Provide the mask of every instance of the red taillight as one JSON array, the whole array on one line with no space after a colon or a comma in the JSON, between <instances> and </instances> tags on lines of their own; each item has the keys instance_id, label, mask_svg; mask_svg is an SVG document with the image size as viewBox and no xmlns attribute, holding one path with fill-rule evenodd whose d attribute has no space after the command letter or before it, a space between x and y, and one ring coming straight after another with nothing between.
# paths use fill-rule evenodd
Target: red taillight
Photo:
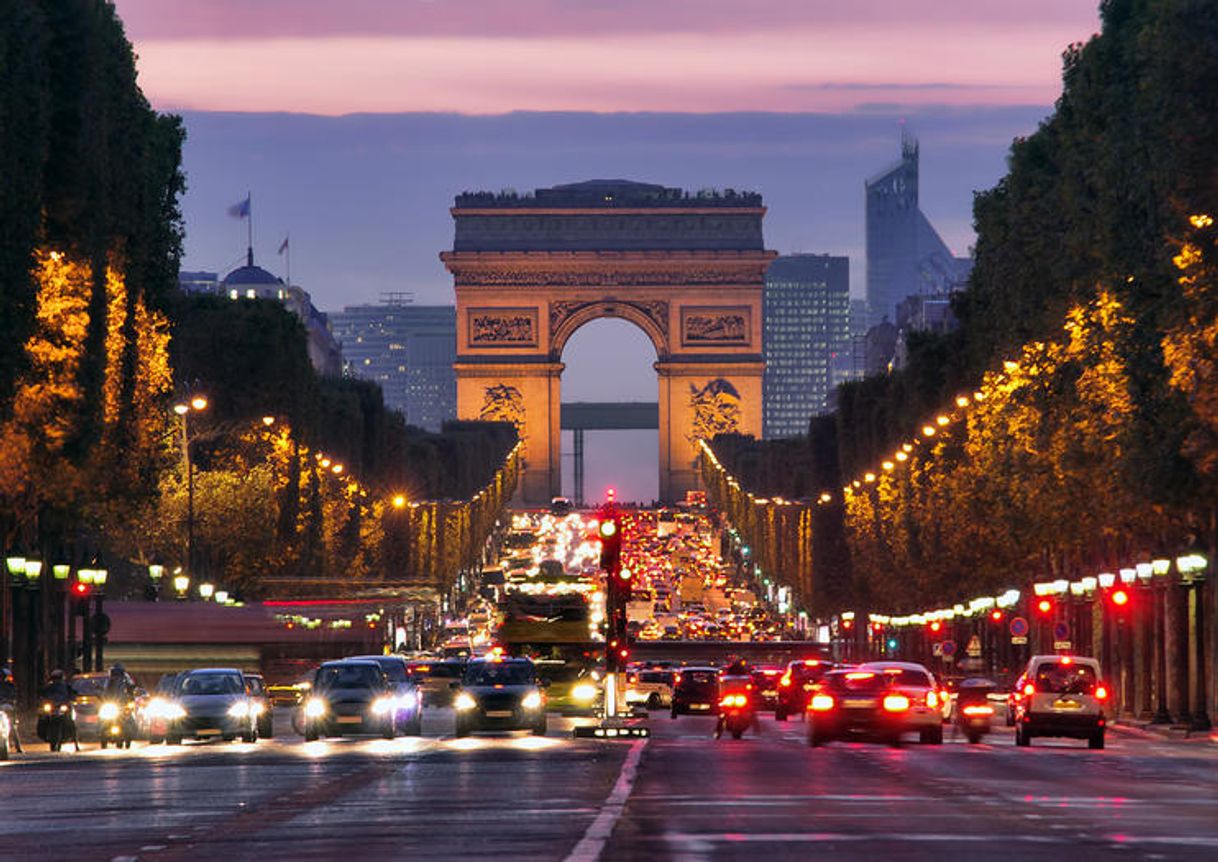
<instances>
[{"instance_id":1,"label":"red taillight","mask_svg":"<svg viewBox=\"0 0 1218 862\"><path fill-rule=\"evenodd\" d=\"M1095 696L1097 699L1102 701L1108 699L1108 692L1105 686L1100 685L1095 688Z\"/></svg>"},{"instance_id":2,"label":"red taillight","mask_svg":"<svg viewBox=\"0 0 1218 862\"><path fill-rule=\"evenodd\" d=\"M910 706L910 702L907 696L897 694L889 694L883 698L883 707L886 712L900 712L908 710Z\"/></svg>"},{"instance_id":3,"label":"red taillight","mask_svg":"<svg viewBox=\"0 0 1218 862\"><path fill-rule=\"evenodd\" d=\"M1029 683L1024 686L1023 691L1024 696L1032 696L1035 692L1035 687L1033 683Z\"/></svg>"},{"instance_id":4,"label":"red taillight","mask_svg":"<svg viewBox=\"0 0 1218 862\"><path fill-rule=\"evenodd\" d=\"M987 705L970 705L962 708L962 714L966 716L990 716L994 712L993 708Z\"/></svg>"},{"instance_id":5,"label":"red taillight","mask_svg":"<svg viewBox=\"0 0 1218 862\"><path fill-rule=\"evenodd\" d=\"M680 673L674 674L673 684L675 685L680 683L682 678Z\"/></svg>"},{"instance_id":6,"label":"red taillight","mask_svg":"<svg viewBox=\"0 0 1218 862\"><path fill-rule=\"evenodd\" d=\"M810 711L823 712L832 710L835 704L833 697L827 694L816 694L810 699L809 706Z\"/></svg>"},{"instance_id":7,"label":"red taillight","mask_svg":"<svg viewBox=\"0 0 1218 862\"><path fill-rule=\"evenodd\" d=\"M729 694L721 699L720 706L729 708L736 707L743 707L747 705L748 699L745 695L739 694Z\"/></svg>"}]
</instances>

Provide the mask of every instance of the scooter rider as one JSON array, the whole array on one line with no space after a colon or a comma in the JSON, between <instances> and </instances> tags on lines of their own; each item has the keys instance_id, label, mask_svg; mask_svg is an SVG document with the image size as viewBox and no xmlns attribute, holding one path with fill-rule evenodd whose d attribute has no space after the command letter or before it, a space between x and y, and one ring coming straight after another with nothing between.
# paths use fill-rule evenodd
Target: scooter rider
<instances>
[{"instance_id":1,"label":"scooter rider","mask_svg":"<svg viewBox=\"0 0 1218 862\"><path fill-rule=\"evenodd\" d=\"M56 705L67 703L72 705L79 695L67 680L63 670L58 668L51 671L48 683L40 691L40 697ZM80 749L75 720L69 722L70 730L70 737L78 750Z\"/></svg>"},{"instance_id":2,"label":"scooter rider","mask_svg":"<svg viewBox=\"0 0 1218 862\"><path fill-rule=\"evenodd\" d=\"M121 663L116 663L111 668L104 692L106 699L111 700L125 706L133 700L134 694L134 687L131 679L127 674Z\"/></svg>"},{"instance_id":3,"label":"scooter rider","mask_svg":"<svg viewBox=\"0 0 1218 862\"><path fill-rule=\"evenodd\" d=\"M751 670L747 662L742 658L735 658L722 672L720 680L720 697L730 694L744 694L752 700L752 685ZM721 709L714 734L716 739L720 737L725 727L725 717ZM752 721L754 732L759 728L756 714L753 710Z\"/></svg>"}]
</instances>

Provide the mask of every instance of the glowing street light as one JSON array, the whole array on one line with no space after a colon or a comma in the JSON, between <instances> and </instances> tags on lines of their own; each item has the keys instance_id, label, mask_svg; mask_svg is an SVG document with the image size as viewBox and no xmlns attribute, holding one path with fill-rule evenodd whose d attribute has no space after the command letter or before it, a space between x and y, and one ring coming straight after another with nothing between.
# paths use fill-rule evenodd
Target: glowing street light
<instances>
[{"instance_id":1,"label":"glowing street light","mask_svg":"<svg viewBox=\"0 0 1218 862\"><path fill-rule=\"evenodd\" d=\"M184 600L190 585L190 577L185 574L180 574L175 576L173 583L175 589L178 594L178 598Z\"/></svg>"},{"instance_id":2,"label":"glowing street light","mask_svg":"<svg viewBox=\"0 0 1218 862\"><path fill-rule=\"evenodd\" d=\"M205 600L210 600L213 596L215 592L215 586L207 581L199 585L198 590L200 597Z\"/></svg>"}]
</instances>

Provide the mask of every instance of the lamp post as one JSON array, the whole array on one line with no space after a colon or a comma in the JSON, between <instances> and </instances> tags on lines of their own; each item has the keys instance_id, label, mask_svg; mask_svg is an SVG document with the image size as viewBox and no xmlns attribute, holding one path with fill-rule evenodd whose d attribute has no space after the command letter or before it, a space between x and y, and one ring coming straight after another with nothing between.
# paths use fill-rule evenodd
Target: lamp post
<instances>
[{"instance_id":1,"label":"lamp post","mask_svg":"<svg viewBox=\"0 0 1218 862\"><path fill-rule=\"evenodd\" d=\"M1204 586L1208 561L1200 554L1194 553L1177 558L1176 565L1183 583L1190 590L1194 616L1193 642L1196 685L1189 729L1193 731L1208 731L1212 725L1207 712L1208 692L1205 641L1205 603Z\"/></svg>"},{"instance_id":2,"label":"lamp post","mask_svg":"<svg viewBox=\"0 0 1218 862\"><path fill-rule=\"evenodd\" d=\"M1167 587L1167 576L1170 571L1170 559L1157 558L1151 561L1154 622L1155 682L1155 711L1151 722L1155 724L1171 724L1173 719L1167 708L1167 653L1165 616L1166 612L1165 595Z\"/></svg>"},{"instance_id":3,"label":"lamp post","mask_svg":"<svg viewBox=\"0 0 1218 862\"><path fill-rule=\"evenodd\" d=\"M108 579L108 571L104 568L94 569L94 580L96 603L96 609L92 619L92 625L94 638L95 658L93 665L94 669L99 671L104 668L104 647L106 643L109 629L109 619L103 612L103 603L106 583Z\"/></svg>"},{"instance_id":4,"label":"lamp post","mask_svg":"<svg viewBox=\"0 0 1218 862\"><path fill-rule=\"evenodd\" d=\"M189 424L188 417L191 412L202 412L208 408L208 399L204 395L196 394L188 400L175 404L173 410L181 418L182 444L182 451L187 470L187 488L188 494L186 552L186 573L194 573L194 471L189 449Z\"/></svg>"},{"instance_id":5,"label":"lamp post","mask_svg":"<svg viewBox=\"0 0 1218 862\"><path fill-rule=\"evenodd\" d=\"M10 628L9 621L12 616L13 594L14 581L24 573L25 557L15 552L8 555L5 560L6 573L0 573L1 582L0 587L0 663L7 664L13 656L10 643Z\"/></svg>"}]
</instances>

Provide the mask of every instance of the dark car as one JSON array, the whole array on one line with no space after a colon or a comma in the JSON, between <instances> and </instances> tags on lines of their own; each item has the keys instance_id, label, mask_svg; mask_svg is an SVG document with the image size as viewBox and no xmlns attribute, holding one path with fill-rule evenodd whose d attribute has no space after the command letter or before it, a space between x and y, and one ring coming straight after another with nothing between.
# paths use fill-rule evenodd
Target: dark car
<instances>
[{"instance_id":1,"label":"dark car","mask_svg":"<svg viewBox=\"0 0 1218 862\"><path fill-rule=\"evenodd\" d=\"M352 734L379 734L390 740L397 735L396 716L396 692L378 662L366 660L341 660L322 664L315 673L309 696L303 704L303 727L305 740L312 741L322 736L342 736Z\"/></svg>"},{"instance_id":2,"label":"dark car","mask_svg":"<svg viewBox=\"0 0 1218 862\"><path fill-rule=\"evenodd\" d=\"M395 693L395 720L397 725L405 735L412 736L422 735L422 693L409 672L406 660L400 655L368 655L351 657L355 660L371 661L377 663L385 674Z\"/></svg>"},{"instance_id":3,"label":"dark car","mask_svg":"<svg viewBox=\"0 0 1218 862\"><path fill-rule=\"evenodd\" d=\"M777 700L775 707L775 720L784 721L788 716L801 714L806 710L811 692L818 681L829 671L834 669L835 665L831 662L820 659L805 659L790 661L786 671L779 680Z\"/></svg>"},{"instance_id":4,"label":"dark car","mask_svg":"<svg viewBox=\"0 0 1218 862\"><path fill-rule=\"evenodd\" d=\"M245 673L244 676L252 706L256 714L256 723L259 737L271 738L273 734L273 704L268 694L263 676L255 673Z\"/></svg>"},{"instance_id":5,"label":"dark car","mask_svg":"<svg viewBox=\"0 0 1218 862\"><path fill-rule=\"evenodd\" d=\"M411 663L408 669L409 674L421 691L424 706L450 706L454 695L453 683L459 682L464 675L466 664L464 660L442 660Z\"/></svg>"},{"instance_id":6,"label":"dark car","mask_svg":"<svg viewBox=\"0 0 1218 862\"><path fill-rule=\"evenodd\" d=\"M239 737L249 743L257 740L256 716L252 699L248 696L244 678L240 670L225 668L190 670L179 677L173 691L172 702L169 708L165 739L170 744L178 744L185 738L199 738L220 737L229 742Z\"/></svg>"},{"instance_id":7,"label":"dark car","mask_svg":"<svg viewBox=\"0 0 1218 862\"><path fill-rule=\"evenodd\" d=\"M758 709L775 710L778 702L779 683L784 673L784 668L778 667L762 666L764 667L754 667L751 672L752 683L757 694Z\"/></svg>"},{"instance_id":8,"label":"dark car","mask_svg":"<svg viewBox=\"0 0 1218 862\"><path fill-rule=\"evenodd\" d=\"M98 714L109 677L109 672L101 672L81 673L73 676L70 683L76 694L74 705L75 709L77 733L80 740L98 740L99 721Z\"/></svg>"},{"instance_id":9,"label":"dark car","mask_svg":"<svg viewBox=\"0 0 1218 862\"><path fill-rule=\"evenodd\" d=\"M896 745L905 732L918 732L923 743L941 744L943 738L938 689L932 674L922 666L911 663L875 662L854 669L830 671L813 688L808 710L808 742L813 747L835 740L855 736L876 738Z\"/></svg>"},{"instance_id":10,"label":"dark car","mask_svg":"<svg viewBox=\"0 0 1218 862\"><path fill-rule=\"evenodd\" d=\"M528 730L537 736L546 734L546 700L532 660L522 658L510 659L487 658L470 661L454 698L456 713L456 736L461 737L478 730Z\"/></svg>"},{"instance_id":11,"label":"dark car","mask_svg":"<svg viewBox=\"0 0 1218 862\"><path fill-rule=\"evenodd\" d=\"M675 677L672 697L671 714L673 719L682 714L716 715L718 711L719 697L719 672L713 667L687 667L680 670Z\"/></svg>"}]
</instances>

